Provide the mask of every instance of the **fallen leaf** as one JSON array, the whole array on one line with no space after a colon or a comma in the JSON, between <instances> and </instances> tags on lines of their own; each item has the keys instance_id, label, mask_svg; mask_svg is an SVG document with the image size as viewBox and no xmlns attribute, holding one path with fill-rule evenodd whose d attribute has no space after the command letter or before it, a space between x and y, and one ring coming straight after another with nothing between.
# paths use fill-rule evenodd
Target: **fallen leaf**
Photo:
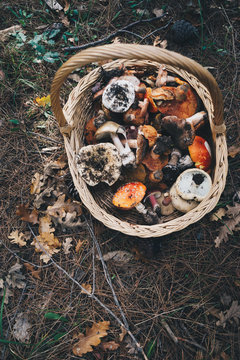
<instances>
[{"instance_id":1,"label":"fallen leaf","mask_svg":"<svg viewBox=\"0 0 240 360\"><path fill-rule=\"evenodd\" d=\"M45 205L46 199L44 198L49 198L51 197L54 190L54 189L53 185L52 187L48 187L45 189L39 194L38 193L33 203L34 207L36 207L38 210L44 203Z\"/></svg>"},{"instance_id":2,"label":"fallen leaf","mask_svg":"<svg viewBox=\"0 0 240 360\"><path fill-rule=\"evenodd\" d=\"M30 323L29 323L27 315L23 313L19 313L16 318L15 323L13 327L13 334L15 338L19 341L23 342L23 343L28 341L30 337L29 329L30 330L32 326Z\"/></svg>"},{"instance_id":3,"label":"fallen leaf","mask_svg":"<svg viewBox=\"0 0 240 360\"><path fill-rule=\"evenodd\" d=\"M53 10L59 11L63 10L63 7L55 0L45 0L45 3Z\"/></svg>"},{"instance_id":4,"label":"fallen leaf","mask_svg":"<svg viewBox=\"0 0 240 360\"><path fill-rule=\"evenodd\" d=\"M240 213L240 203L235 203L234 206L231 206L227 205L227 207L226 216L230 218L233 218L239 215Z\"/></svg>"},{"instance_id":5,"label":"fallen leaf","mask_svg":"<svg viewBox=\"0 0 240 360\"><path fill-rule=\"evenodd\" d=\"M162 40L161 41L160 36L157 36L154 41L153 44L153 46L158 46L158 45L162 48L166 48L167 46L167 40Z\"/></svg>"},{"instance_id":6,"label":"fallen leaf","mask_svg":"<svg viewBox=\"0 0 240 360\"><path fill-rule=\"evenodd\" d=\"M127 330L123 327L121 327L121 333L119 335L119 341L122 342L126 334L127 334Z\"/></svg>"},{"instance_id":7,"label":"fallen leaf","mask_svg":"<svg viewBox=\"0 0 240 360\"><path fill-rule=\"evenodd\" d=\"M121 41L119 37L115 37L112 41L113 44L117 44L121 43Z\"/></svg>"},{"instance_id":8,"label":"fallen leaf","mask_svg":"<svg viewBox=\"0 0 240 360\"><path fill-rule=\"evenodd\" d=\"M18 233L18 230L14 230L16 231L12 231L8 237L9 238L11 243L14 243L20 246L21 247L26 246L27 242L25 241L27 240L25 236L22 232Z\"/></svg>"},{"instance_id":9,"label":"fallen leaf","mask_svg":"<svg viewBox=\"0 0 240 360\"><path fill-rule=\"evenodd\" d=\"M34 270L34 266L29 263L24 263L24 265L28 271L30 271L32 276L37 279L41 280L40 273L41 273L41 269L39 268L38 270Z\"/></svg>"},{"instance_id":10,"label":"fallen leaf","mask_svg":"<svg viewBox=\"0 0 240 360\"><path fill-rule=\"evenodd\" d=\"M239 142L238 140L236 144L229 147L228 150L228 156L233 157L231 158L235 158L235 156L239 154L240 150L240 147Z\"/></svg>"},{"instance_id":11,"label":"fallen leaf","mask_svg":"<svg viewBox=\"0 0 240 360\"><path fill-rule=\"evenodd\" d=\"M215 247L219 247L220 245L223 241L226 242L228 241L228 236L233 234L233 231L235 231L239 224L240 220L240 214L239 214L232 219L226 220L223 226L220 227L220 231L218 236L217 237L214 241L215 243Z\"/></svg>"},{"instance_id":12,"label":"fallen leaf","mask_svg":"<svg viewBox=\"0 0 240 360\"><path fill-rule=\"evenodd\" d=\"M100 344L101 340L101 338L106 336L107 334L107 330L109 329L110 323L109 321L103 321L98 323L94 323L91 328L87 328L86 333L86 335L82 334L83 333L78 334L78 338L79 340L73 347L73 351L74 355L81 356L89 352L92 352L93 350L92 346L96 346Z\"/></svg>"},{"instance_id":13,"label":"fallen leaf","mask_svg":"<svg viewBox=\"0 0 240 360\"><path fill-rule=\"evenodd\" d=\"M76 74L72 74L68 76L68 78L78 83L81 79L82 78L78 75Z\"/></svg>"},{"instance_id":14,"label":"fallen leaf","mask_svg":"<svg viewBox=\"0 0 240 360\"><path fill-rule=\"evenodd\" d=\"M4 302L4 304L8 304L9 300L10 295L12 297L14 295L12 291L7 287L6 288ZM3 288L0 292L0 296L3 297L4 293L4 289Z\"/></svg>"},{"instance_id":15,"label":"fallen leaf","mask_svg":"<svg viewBox=\"0 0 240 360\"><path fill-rule=\"evenodd\" d=\"M7 283L9 287L15 288L19 288L20 289L25 287L26 283L24 282L25 278L25 274L24 276L21 272L22 265L17 262L9 269L8 274L6 277L6 283Z\"/></svg>"},{"instance_id":16,"label":"fallen leaf","mask_svg":"<svg viewBox=\"0 0 240 360\"><path fill-rule=\"evenodd\" d=\"M53 233L55 230L56 229L52 227L52 223L51 219L49 215L47 215L45 216L40 218L39 221L39 232L40 234L45 233Z\"/></svg>"},{"instance_id":17,"label":"fallen leaf","mask_svg":"<svg viewBox=\"0 0 240 360\"><path fill-rule=\"evenodd\" d=\"M41 97L37 97L34 101L34 103L40 106L45 107L48 105L51 105L50 93L49 95L39 98Z\"/></svg>"},{"instance_id":18,"label":"fallen leaf","mask_svg":"<svg viewBox=\"0 0 240 360\"><path fill-rule=\"evenodd\" d=\"M240 312L240 305L238 305L238 301L233 301L231 306L230 309L224 312L220 312L219 317L220 315L220 320L216 322L216 325L219 326L223 326L224 329L226 325L226 322L231 320L233 318L237 324L237 325L239 324Z\"/></svg>"},{"instance_id":19,"label":"fallen leaf","mask_svg":"<svg viewBox=\"0 0 240 360\"><path fill-rule=\"evenodd\" d=\"M101 347L104 351L108 350L112 351L118 349L118 348L120 345L114 341L110 341L108 342L103 342L101 343Z\"/></svg>"},{"instance_id":20,"label":"fallen leaf","mask_svg":"<svg viewBox=\"0 0 240 360\"><path fill-rule=\"evenodd\" d=\"M32 211L28 209L29 205L30 204L19 204L21 205L17 205L16 213L21 219L22 220L33 224L37 224L38 222L38 211L35 209L32 210Z\"/></svg>"},{"instance_id":21,"label":"fallen leaf","mask_svg":"<svg viewBox=\"0 0 240 360\"><path fill-rule=\"evenodd\" d=\"M4 286L4 280L0 278L0 288L3 288Z\"/></svg>"},{"instance_id":22,"label":"fallen leaf","mask_svg":"<svg viewBox=\"0 0 240 360\"><path fill-rule=\"evenodd\" d=\"M44 184L43 177L43 175L40 175L37 171L33 176L32 180L32 184L30 188L30 194L39 194L41 190L41 188Z\"/></svg>"},{"instance_id":23,"label":"fallen leaf","mask_svg":"<svg viewBox=\"0 0 240 360\"><path fill-rule=\"evenodd\" d=\"M80 250L85 241L86 240L79 240L77 243L76 248L75 246L75 251L77 254Z\"/></svg>"},{"instance_id":24,"label":"fallen leaf","mask_svg":"<svg viewBox=\"0 0 240 360\"><path fill-rule=\"evenodd\" d=\"M72 240L74 240L70 237L69 237L65 239L62 245L63 247L64 254L67 255L70 253L70 249L72 246Z\"/></svg>"},{"instance_id":25,"label":"fallen leaf","mask_svg":"<svg viewBox=\"0 0 240 360\"><path fill-rule=\"evenodd\" d=\"M91 284L88 284L84 283L80 285L87 291L87 292L92 293L92 288ZM85 294L87 293L83 290L81 290L82 295L83 294Z\"/></svg>"},{"instance_id":26,"label":"fallen leaf","mask_svg":"<svg viewBox=\"0 0 240 360\"><path fill-rule=\"evenodd\" d=\"M24 32L21 27L20 25L14 25L10 27L2 30L0 30L0 41L4 42L5 41L9 38L9 36L15 33L20 31L23 32Z\"/></svg>"},{"instance_id":27,"label":"fallen leaf","mask_svg":"<svg viewBox=\"0 0 240 360\"><path fill-rule=\"evenodd\" d=\"M113 251L109 252L104 255L103 256L103 260L106 261L113 260L117 262L127 263L128 262L133 259L134 256L130 253L126 251L116 250L118 251ZM95 257L99 260L100 260L100 257L98 256Z\"/></svg>"},{"instance_id":28,"label":"fallen leaf","mask_svg":"<svg viewBox=\"0 0 240 360\"><path fill-rule=\"evenodd\" d=\"M225 293L221 295L220 300L223 305L228 306L230 304L231 300L232 300L230 295L228 295Z\"/></svg>"},{"instance_id":29,"label":"fallen leaf","mask_svg":"<svg viewBox=\"0 0 240 360\"><path fill-rule=\"evenodd\" d=\"M163 9L160 9L156 8L152 11L153 13L156 17L162 16L164 12Z\"/></svg>"},{"instance_id":30,"label":"fallen leaf","mask_svg":"<svg viewBox=\"0 0 240 360\"><path fill-rule=\"evenodd\" d=\"M213 221L219 221L217 220L222 219L222 217L224 217L226 213L226 209L222 208L219 208L218 210L211 215L210 220Z\"/></svg>"}]
</instances>

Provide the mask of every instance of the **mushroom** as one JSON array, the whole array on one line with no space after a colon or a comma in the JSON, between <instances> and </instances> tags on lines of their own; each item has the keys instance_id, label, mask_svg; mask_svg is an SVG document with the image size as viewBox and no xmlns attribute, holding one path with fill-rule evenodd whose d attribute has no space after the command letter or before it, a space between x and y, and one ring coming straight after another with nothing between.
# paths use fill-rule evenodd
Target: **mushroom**
<instances>
[{"instance_id":1,"label":"mushroom","mask_svg":"<svg viewBox=\"0 0 240 360\"><path fill-rule=\"evenodd\" d=\"M159 216L161 216L161 209L158 201L159 197L160 199L161 193L160 191L152 191L145 197L144 202L145 203L150 203L151 206L153 211Z\"/></svg>"},{"instance_id":2,"label":"mushroom","mask_svg":"<svg viewBox=\"0 0 240 360\"><path fill-rule=\"evenodd\" d=\"M166 83L171 82L175 82L181 85L184 84L186 84L186 82L176 77L168 75L165 65L160 65L159 68L158 75L157 73L156 84L155 82L156 87L160 87L166 85Z\"/></svg>"},{"instance_id":3,"label":"mushroom","mask_svg":"<svg viewBox=\"0 0 240 360\"><path fill-rule=\"evenodd\" d=\"M98 127L99 128L105 121L106 123L106 119L102 110L99 110L97 115L91 118L86 124L84 131L84 138L87 144L92 144L96 143L95 133Z\"/></svg>"},{"instance_id":4,"label":"mushroom","mask_svg":"<svg viewBox=\"0 0 240 360\"><path fill-rule=\"evenodd\" d=\"M140 100L144 100L144 97L146 93L146 85L142 82L140 82L139 86L135 88L135 94L137 99Z\"/></svg>"},{"instance_id":5,"label":"mushroom","mask_svg":"<svg viewBox=\"0 0 240 360\"><path fill-rule=\"evenodd\" d=\"M167 165L168 161L168 156L166 155L160 155L155 158L152 157L152 151L150 152L148 152L142 161L142 162L149 170L154 172L157 171L162 170L163 167Z\"/></svg>"},{"instance_id":6,"label":"mushroom","mask_svg":"<svg viewBox=\"0 0 240 360\"><path fill-rule=\"evenodd\" d=\"M152 97L152 88L148 87L146 89L145 97L143 98L147 98L149 102L149 112L154 113L155 113L159 112L158 107L154 101Z\"/></svg>"},{"instance_id":7,"label":"mushroom","mask_svg":"<svg viewBox=\"0 0 240 360\"><path fill-rule=\"evenodd\" d=\"M195 208L199 203L193 200L184 200L178 193L176 189L176 183L174 183L170 190L170 195L172 202L172 206L173 204L174 208L181 212L186 213L191 210Z\"/></svg>"},{"instance_id":8,"label":"mushroom","mask_svg":"<svg viewBox=\"0 0 240 360\"><path fill-rule=\"evenodd\" d=\"M180 170L178 164L178 160L179 160L181 156L181 151L176 148L174 148L171 153L171 157L167 165L162 168L163 176L163 182L167 184L169 186L173 184L177 178L180 172Z\"/></svg>"},{"instance_id":9,"label":"mushroom","mask_svg":"<svg viewBox=\"0 0 240 360\"><path fill-rule=\"evenodd\" d=\"M164 101L160 104L158 104L158 111L165 115L176 116L180 118L186 118L191 116L196 113L198 105L198 99L196 94L188 83L184 83L176 87L163 86L162 89L170 91L174 94L174 99L169 101Z\"/></svg>"},{"instance_id":10,"label":"mushroom","mask_svg":"<svg viewBox=\"0 0 240 360\"><path fill-rule=\"evenodd\" d=\"M201 111L186 119L180 119L176 116L165 116L162 120L162 128L165 130L171 135L176 146L181 149L187 149L189 145L193 143L195 136L195 128L200 126L200 124L203 124L206 116L206 112Z\"/></svg>"},{"instance_id":11,"label":"mushroom","mask_svg":"<svg viewBox=\"0 0 240 360\"><path fill-rule=\"evenodd\" d=\"M140 182L145 183L147 174L144 165L140 164L134 168L126 169L123 174L122 174L124 178L124 182L136 182L136 181Z\"/></svg>"},{"instance_id":12,"label":"mushroom","mask_svg":"<svg viewBox=\"0 0 240 360\"><path fill-rule=\"evenodd\" d=\"M153 183L158 183L162 181L163 177L163 173L161 169L160 169L153 171L149 173L149 177L148 177L150 182Z\"/></svg>"},{"instance_id":13,"label":"mushroom","mask_svg":"<svg viewBox=\"0 0 240 360\"><path fill-rule=\"evenodd\" d=\"M195 167L206 171L210 169L211 165L211 150L209 145L207 141L203 138L199 136L195 136L193 143L188 147L189 153L191 158L194 163L195 161Z\"/></svg>"},{"instance_id":14,"label":"mushroom","mask_svg":"<svg viewBox=\"0 0 240 360\"><path fill-rule=\"evenodd\" d=\"M161 155L167 155L170 153L173 146L173 144L171 136L161 135L156 139L156 142L151 152L151 154L153 158L157 158Z\"/></svg>"},{"instance_id":15,"label":"mushroom","mask_svg":"<svg viewBox=\"0 0 240 360\"><path fill-rule=\"evenodd\" d=\"M119 135L121 135L126 140L126 132L124 127L116 123L111 121L106 121L101 127L96 130L95 137L97 141L99 141L103 140L105 138L111 137L112 140L117 149L118 149L120 157L121 157L123 166L134 166L135 164L135 156L133 152L131 150L127 142L124 144L120 141Z\"/></svg>"},{"instance_id":16,"label":"mushroom","mask_svg":"<svg viewBox=\"0 0 240 360\"><path fill-rule=\"evenodd\" d=\"M108 109L114 113L123 113L127 111L133 103L135 99L135 91L134 86L131 82L124 80L116 80L107 85L103 92L102 97L102 103L104 107Z\"/></svg>"},{"instance_id":17,"label":"mushroom","mask_svg":"<svg viewBox=\"0 0 240 360\"><path fill-rule=\"evenodd\" d=\"M199 202L207 197L211 189L212 185L212 181L210 176L204 171L200 169L195 168L189 169L180 174L176 181L176 190L179 195L185 200L194 200Z\"/></svg>"},{"instance_id":18,"label":"mushroom","mask_svg":"<svg viewBox=\"0 0 240 360\"><path fill-rule=\"evenodd\" d=\"M185 155L181 157L178 162L178 165L180 172L184 172L183 171L194 166L194 163L189 155Z\"/></svg>"},{"instance_id":19,"label":"mushroom","mask_svg":"<svg viewBox=\"0 0 240 360\"><path fill-rule=\"evenodd\" d=\"M171 197L169 193L170 192L164 192L166 193L162 193L160 198L158 199L158 203L160 207L160 211L162 215L168 215L172 214L175 210L174 206L173 205Z\"/></svg>"},{"instance_id":20,"label":"mushroom","mask_svg":"<svg viewBox=\"0 0 240 360\"><path fill-rule=\"evenodd\" d=\"M122 163L121 158L117 149L112 143L99 143L101 144L89 145L85 146L81 148L79 152L76 156L77 168L82 179L90 186L94 186L101 182L104 182L111 186L117 181L121 173L121 169Z\"/></svg>"},{"instance_id":21,"label":"mushroom","mask_svg":"<svg viewBox=\"0 0 240 360\"><path fill-rule=\"evenodd\" d=\"M141 202L145 195L146 191L146 186L140 182L132 182L124 185L120 187L114 195L112 201L113 205L120 209L125 210L130 210L134 208L142 215L147 224L151 225L157 223L158 219L157 215L150 210L145 207Z\"/></svg>"},{"instance_id":22,"label":"mushroom","mask_svg":"<svg viewBox=\"0 0 240 360\"><path fill-rule=\"evenodd\" d=\"M147 98L145 98L144 101L139 101L138 106L137 108L136 108L132 106L129 110L124 113L123 117L123 121L128 124L139 125L140 125L144 124L148 117L148 113L147 111L149 102Z\"/></svg>"},{"instance_id":23,"label":"mushroom","mask_svg":"<svg viewBox=\"0 0 240 360\"><path fill-rule=\"evenodd\" d=\"M144 125L139 127L139 133L143 134L145 138L146 139L148 140L148 144L150 148L153 147L157 140L158 135L157 131L153 126L149 125Z\"/></svg>"}]
</instances>

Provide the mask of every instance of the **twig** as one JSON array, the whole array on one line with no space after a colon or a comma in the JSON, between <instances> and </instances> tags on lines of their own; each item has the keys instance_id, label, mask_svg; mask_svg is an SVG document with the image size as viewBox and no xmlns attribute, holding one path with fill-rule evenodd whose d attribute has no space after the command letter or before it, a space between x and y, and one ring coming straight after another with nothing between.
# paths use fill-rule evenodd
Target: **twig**
<instances>
[{"instance_id":1,"label":"twig","mask_svg":"<svg viewBox=\"0 0 240 360\"><path fill-rule=\"evenodd\" d=\"M170 327L166 322L164 319L162 320L161 321L162 326L166 329L166 330L176 345L178 343L178 339L174 334Z\"/></svg>"},{"instance_id":2,"label":"twig","mask_svg":"<svg viewBox=\"0 0 240 360\"><path fill-rule=\"evenodd\" d=\"M130 24L105 37L105 38L92 42L83 45L77 46L67 47L63 48L63 51L68 51L72 52L78 50L82 50L91 47L99 45L107 42L111 40L118 35L123 32L125 32L131 28L139 24L152 22L152 21L161 19L167 15L167 13L165 13L160 16L148 19L141 19ZM136 36L136 34L134 33L130 33L132 34Z\"/></svg>"},{"instance_id":3,"label":"twig","mask_svg":"<svg viewBox=\"0 0 240 360\"><path fill-rule=\"evenodd\" d=\"M42 245L38 240L30 225L28 223L28 226L36 241L43 252L49 257L52 264L53 264L62 272L74 283L85 293L91 298L93 299L111 315L118 323L121 327L125 328L125 329L136 345L137 348L142 355L144 359L144 360L148 360L148 359L141 346L134 336L127 325L127 328L124 323L120 320L114 312L97 298L94 294L88 291L75 279L63 268L56 262L53 260L51 256Z\"/></svg>"},{"instance_id":4,"label":"twig","mask_svg":"<svg viewBox=\"0 0 240 360\"><path fill-rule=\"evenodd\" d=\"M142 38L141 42L142 41L151 36L157 32L166 28L170 25L173 19L169 19L171 20L165 25L161 27L156 29L152 32L144 37L142 37Z\"/></svg>"},{"instance_id":5,"label":"twig","mask_svg":"<svg viewBox=\"0 0 240 360\"><path fill-rule=\"evenodd\" d=\"M41 137L49 141L54 142L58 144L62 144L62 142L60 141L58 141L49 137L47 137L41 134L30 131L28 131L28 135L29 134Z\"/></svg>"}]
</instances>

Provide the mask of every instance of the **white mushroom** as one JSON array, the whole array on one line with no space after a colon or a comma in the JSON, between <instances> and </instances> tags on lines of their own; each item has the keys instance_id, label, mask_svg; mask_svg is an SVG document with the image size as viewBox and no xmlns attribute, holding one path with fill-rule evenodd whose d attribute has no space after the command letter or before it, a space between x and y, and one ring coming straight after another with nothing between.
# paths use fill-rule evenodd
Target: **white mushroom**
<instances>
[{"instance_id":1,"label":"white mushroom","mask_svg":"<svg viewBox=\"0 0 240 360\"><path fill-rule=\"evenodd\" d=\"M77 168L81 176L86 183L91 186L94 186L101 182L104 182L111 186L117 181L121 173L121 169L122 163L121 158L117 149L112 143L102 143L94 145L89 145L81 148L76 158L77 164Z\"/></svg>"},{"instance_id":2,"label":"white mushroom","mask_svg":"<svg viewBox=\"0 0 240 360\"><path fill-rule=\"evenodd\" d=\"M128 110L133 103L135 99L135 90L134 86L130 81L124 80L117 80L106 86L103 93L102 98L102 103L104 107L115 113L123 113Z\"/></svg>"},{"instance_id":3,"label":"white mushroom","mask_svg":"<svg viewBox=\"0 0 240 360\"><path fill-rule=\"evenodd\" d=\"M212 181L210 176L204 171L200 169L196 168L186 170L180 174L176 181L176 191L183 199L188 200L202 201L205 197L206 198L210 191L212 186Z\"/></svg>"},{"instance_id":4,"label":"white mushroom","mask_svg":"<svg viewBox=\"0 0 240 360\"><path fill-rule=\"evenodd\" d=\"M199 203L193 200L185 200L177 193L176 188L176 183L174 183L170 190L170 195L172 202L172 206L173 204L174 208L181 212L186 213L191 210L195 208Z\"/></svg>"},{"instance_id":5,"label":"white mushroom","mask_svg":"<svg viewBox=\"0 0 240 360\"><path fill-rule=\"evenodd\" d=\"M131 150L127 142L127 139L126 132L125 128L117 123L110 121L106 121L102 126L98 128L95 134L95 137L97 141L101 141L110 137L119 152L120 158L121 156L123 166L134 166L135 164L135 156L133 152ZM123 144L120 139L119 136L120 134L123 139L124 137L125 143Z\"/></svg>"}]
</instances>

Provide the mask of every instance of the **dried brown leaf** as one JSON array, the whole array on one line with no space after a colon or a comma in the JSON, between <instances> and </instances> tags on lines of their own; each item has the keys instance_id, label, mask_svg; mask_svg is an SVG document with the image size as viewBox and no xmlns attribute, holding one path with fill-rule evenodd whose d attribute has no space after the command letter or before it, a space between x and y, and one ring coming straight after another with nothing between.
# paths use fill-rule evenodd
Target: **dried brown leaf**
<instances>
[{"instance_id":1,"label":"dried brown leaf","mask_svg":"<svg viewBox=\"0 0 240 360\"><path fill-rule=\"evenodd\" d=\"M102 342L101 344L101 348L105 351L109 350L112 351L118 349L118 348L120 345L114 341L110 341L108 342Z\"/></svg>"},{"instance_id":2,"label":"dried brown leaf","mask_svg":"<svg viewBox=\"0 0 240 360\"><path fill-rule=\"evenodd\" d=\"M92 288L91 284L88 284L84 283L80 285L88 292L91 293L92 292ZM83 294L88 294L83 290L81 290L82 295Z\"/></svg>"},{"instance_id":3,"label":"dried brown leaf","mask_svg":"<svg viewBox=\"0 0 240 360\"><path fill-rule=\"evenodd\" d=\"M229 147L228 150L228 156L232 157L233 158L237 155L238 155L240 151L240 147L239 142L238 140L236 144Z\"/></svg>"},{"instance_id":4,"label":"dried brown leaf","mask_svg":"<svg viewBox=\"0 0 240 360\"><path fill-rule=\"evenodd\" d=\"M75 201L71 201L69 198L66 202L65 199L65 194L61 194L58 198L56 202L51 206L48 206L47 211L48 214L53 218L54 222L59 224L65 227L74 227L82 225L82 221L79 217L82 213L82 209L80 203Z\"/></svg>"},{"instance_id":5,"label":"dried brown leaf","mask_svg":"<svg viewBox=\"0 0 240 360\"><path fill-rule=\"evenodd\" d=\"M25 246L26 246L27 242L26 243L26 238L24 234L22 232L18 233L18 230L14 230L16 231L12 231L8 237L9 238L11 243L14 243L20 246L20 247Z\"/></svg>"},{"instance_id":6,"label":"dried brown leaf","mask_svg":"<svg viewBox=\"0 0 240 360\"><path fill-rule=\"evenodd\" d=\"M16 318L15 325L14 323L13 330L13 334L15 338L19 341L23 342L23 343L28 341L30 337L29 329L30 330L32 326L30 323L29 323L27 315L23 313L19 313Z\"/></svg>"},{"instance_id":7,"label":"dried brown leaf","mask_svg":"<svg viewBox=\"0 0 240 360\"><path fill-rule=\"evenodd\" d=\"M81 356L89 352L92 352L93 350L92 346L96 346L100 344L101 340L101 338L106 336L107 334L107 330L109 329L110 323L109 321L103 321L98 323L94 323L91 328L87 328L86 333L86 335L80 333L78 336L79 341L73 346L73 351L74 355Z\"/></svg>"},{"instance_id":8,"label":"dried brown leaf","mask_svg":"<svg viewBox=\"0 0 240 360\"><path fill-rule=\"evenodd\" d=\"M8 304L9 300L9 297L14 295L12 291L7 287L6 288L4 302L4 304ZM3 288L0 292L0 293L1 298L4 294L4 290Z\"/></svg>"},{"instance_id":9,"label":"dried brown leaf","mask_svg":"<svg viewBox=\"0 0 240 360\"><path fill-rule=\"evenodd\" d=\"M222 217L224 217L226 213L226 209L222 208L219 208L218 210L211 215L210 220L213 221L219 221L217 220L222 219Z\"/></svg>"},{"instance_id":10,"label":"dried brown leaf","mask_svg":"<svg viewBox=\"0 0 240 360\"><path fill-rule=\"evenodd\" d=\"M30 272L31 272L31 275L35 278L41 280L40 273L41 273L41 269L39 268L38 270L34 270L34 266L29 263L24 263L25 268Z\"/></svg>"},{"instance_id":11,"label":"dried brown leaf","mask_svg":"<svg viewBox=\"0 0 240 360\"><path fill-rule=\"evenodd\" d=\"M126 334L127 334L127 330L123 327L121 327L121 333L119 335L119 341L122 342Z\"/></svg>"},{"instance_id":12,"label":"dried brown leaf","mask_svg":"<svg viewBox=\"0 0 240 360\"><path fill-rule=\"evenodd\" d=\"M10 27L2 30L0 30L0 41L4 42L5 41L7 40L10 35L20 31L22 32L26 32L24 31L23 31L20 25L14 25Z\"/></svg>"},{"instance_id":13,"label":"dried brown leaf","mask_svg":"<svg viewBox=\"0 0 240 360\"><path fill-rule=\"evenodd\" d=\"M21 205L17 205L16 213L21 219L21 220L32 223L33 224L37 224L38 222L38 211L35 209L32 210L32 211L28 209L29 205L30 204L19 204Z\"/></svg>"},{"instance_id":14,"label":"dried brown leaf","mask_svg":"<svg viewBox=\"0 0 240 360\"><path fill-rule=\"evenodd\" d=\"M66 256L67 255L70 253L70 249L73 245L72 244L73 239L70 237L69 237L65 239L62 245L63 246L63 250Z\"/></svg>"},{"instance_id":15,"label":"dried brown leaf","mask_svg":"<svg viewBox=\"0 0 240 360\"><path fill-rule=\"evenodd\" d=\"M240 213L240 203L235 203L234 206L231 206L227 205L226 217L227 215L229 218L233 218L239 215Z\"/></svg>"},{"instance_id":16,"label":"dried brown leaf","mask_svg":"<svg viewBox=\"0 0 240 360\"><path fill-rule=\"evenodd\" d=\"M219 317L220 315L220 320L216 322L216 325L219 326L223 326L224 329L226 325L226 322L232 319L234 319L238 326L239 322L240 314L240 305L238 305L238 301L233 301L231 306L230 309L224 312L220 312Z\"/></svg>"},{"instance_id":17,"label":"dried brown leaf","mask_svg":"<svg viewBox=\"0 0 240 360\"><path fill-rule=\"evenodd\" d=\"M55 0L45 0L45 2L52 10L59 11L63 10L63 7Z\"/></svg>"},{"instance_id":18,"label":"dried brown leaf","mask_svg":"<svg viewBox=\"0 0 240 360\"><path fill-rule=\"evenodd\" d=\"M44 180L42 179L44 179L43 175L41 175L37 172L33 175L32 182L32 183L30 187L30 194L39 194L43 185L44 185Z\"/></svg>"},{"instance_id":19,"label":"dried brown leaf","mask_svg":"<svg viewBox=\"0 0 240 360\"><path fill-rule=\"evenodd\" d=\"M134 258L133 254L130 253L130 252L118 250L117 251L113 251L109 252L104 255L103 256L103 260L106 261L113 260L117 262L126 263L127 263ZM100 259L100 257L98 256L96 256L99 261Z\"/></svg>"},{"instance_id":20,"label":"dried brown leaf","mask_svg":"<svg viewBox=\"0 0 240 360\"><path fill-rule=\"evenodd\" d=\"M152 11L153 13L156 17L162 16L164 12L164 11L165 10L156 8Z\"/></svg>"},{"instance_id":21,"label":"dried brown leaf","mask_svg":"<svg viewBox=\"0 0 240 360\"><path fill-rule=\"evenodd\" d=\"M76 248L75 246L75 251L77 254L80 250L85 241L86 240L79 240L77 243Z\"/></svg>"},{"instance_id":22,"label":"dried brown leaf","mask_svg":"<svg viewBox=\"0 0 240 360\"><path fill-rule=\"evenodd\" d=\"M219 234L215 240L214 239L215 245L215 247L219 247L220 245L223 241L226 242L228 241L228 236L232 234L236 229L239 224L240 220L240 214L236 216L235 217L235 218L227 220L226 220L224 225L222 226L221 226Z\"/></svg>"},{"instance_id":23,"label":"dried brown leaf","mask_svg":"<svg viewBox=\"0 0 240 360\"><path fill-rule=\"evenodd\" d=\"M7 283L9 287L15 288L19 288L20 289L25 287L26 283L24 282L25 278L25 277L21 272L22 265L17 262L9 269L8 274L6 277L6 283Z\"/></svg>"}]
</instances>

